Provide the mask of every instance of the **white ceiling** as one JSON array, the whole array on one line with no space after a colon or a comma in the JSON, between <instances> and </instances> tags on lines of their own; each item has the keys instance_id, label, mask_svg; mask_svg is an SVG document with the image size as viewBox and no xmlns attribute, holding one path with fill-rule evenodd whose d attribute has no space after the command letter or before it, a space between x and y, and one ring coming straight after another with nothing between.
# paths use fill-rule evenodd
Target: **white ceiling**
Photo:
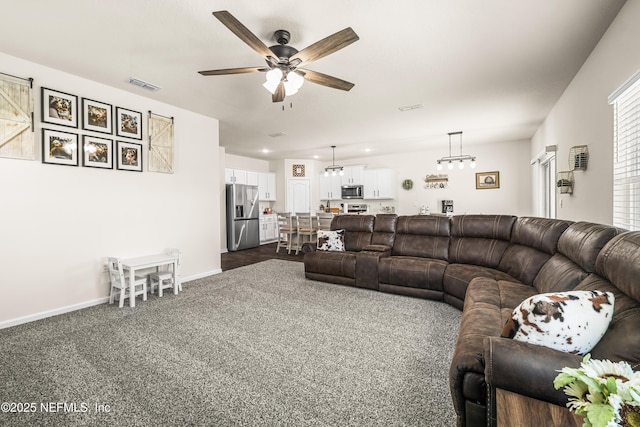
<instances>
[{"instance_id":1,"label":"white ceiling","mask_svg":"<svg viewBox=\"0 0 640 427\"><path fill-rule=\"evenodd\" d=\"M336 145L336 161L448 145L447 132L462 130L464 145L529 139L588 56L621 7L625 0L402 0L391 2L364 0L250 0L3 0L0 48L2 52L219 119L220 141L228 153L264 159L304 159L319 155L321 160L331 160L331 145ZM296 95L286 98L284 103L271 103L271 95L262 87L264 73L204 77L196 71L265 65L264 60L211 15L215 10L227 10L269 46L275 44L272 33L279 28L291 31L291 45L299 50L346 27L352 27L361 40L305 67L355 83L353 90L345 92L307 82ZM161 86L158 92L150 92L127 83L130 76ZM422 104L423 108L400 113L399 107ZM268 135L280 132L287 135L275 138Z\"/></svg>"}]
</instances>

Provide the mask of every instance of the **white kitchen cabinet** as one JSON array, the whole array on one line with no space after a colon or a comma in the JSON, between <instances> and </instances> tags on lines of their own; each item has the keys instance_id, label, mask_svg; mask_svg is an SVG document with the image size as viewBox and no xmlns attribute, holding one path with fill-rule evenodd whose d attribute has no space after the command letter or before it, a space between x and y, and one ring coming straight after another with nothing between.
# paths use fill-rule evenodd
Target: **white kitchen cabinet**
<instances>
[{"instance_id":1,"label":"white kitchen cabinet","mask_svg":"<svg viewBox=\"0 0 640 427\"><path fill-rule=\"evenodd\" d=\"M364 166L346 166L343 170L344 174L341 178L342 185L363 185L363 178Z\"/></svg>"},{"instance_id":2,"label":"white kitchen cabinet","mask_svg":"<svg viewBox=\"0 0 640 427\"><path fill-rule=\"evenodd\" d=\"M247 184L247 171L238 169L225 168L225 183L230 184L236 183L237 184Z\"/></svg>"},{"instance_id":3,"label":"white kitchen cabinet","mask_svg":"<svg viewBox=\"0 0 640 427\"><path fill-rule=\"evenodd\" d=\"M277 214L267 214L260 216L260 244L269 243L277 240Z\"/></svg>"},{"instance_id":4,"label":"white kitchen cabinet","mask_svg":"<svg viewBox=\"0 0 640 427\"><path fill-rule=\"evenodd\" d=\"M328 176L324 176L324 172L319 175L319 195L320 200L341 200L341 187L342 183L341 179L342 177L338 175L334 176L330 174Z\"/></svg>"},{"instance_id":5,"label":"white kitchen cabinet","mask_svg":"<svg viewBox=\"0 0 640 427\"><path fill-rule=\"evenodd\" d=\"M247 176L246 180L246 184L249 185L258 186L259 184L259 173L254 171L245 171Z\"/></svg>"},{"instance_id":6,"label":"white kitchen cabinet","mask_svg":"<svg viewBox=\"0 0 640 427\"><path fill-rule=\"evenodd\" d=\"M395 178L393 170L389 169L365 169L363 175L364 199L395 199Z\"/></svg>"},{"instance_id":7,"label":"white kitchen cabinet","mask_svg":"<svg viewBox=\"0 0 640 427\"><path fill-rule=\"evenodd\" d=\"M258 173L259 201L276 201L276 173Z\"/></svg>"}]
</instances>

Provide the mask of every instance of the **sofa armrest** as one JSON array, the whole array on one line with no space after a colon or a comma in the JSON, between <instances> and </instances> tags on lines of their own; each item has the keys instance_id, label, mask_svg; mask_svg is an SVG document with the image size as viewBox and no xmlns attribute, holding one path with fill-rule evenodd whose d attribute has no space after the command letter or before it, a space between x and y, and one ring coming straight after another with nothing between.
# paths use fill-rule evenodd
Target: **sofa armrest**
<instances>
[{"instance_id":1,"label":"sofa armrest","mask_svg":"<svg viewBox=\"0 0 640 427\"><path fill-rule=\"evenodd\" d=\"M317 250L316 243L314 242L306 242L302 245L301 250L301 252L304 254L314 252Z\"/></svg>"},{"instance_id":2,"label":"sofa armrest","mask_svg":"<svg viewBox=\"0 0 640 427\"><path fill-rule=\"evenodd\" d=\"M500 337L488 337L483 340L485 367L485 381L492 388L499 388L564 407L567 402L567 397L562 389L556 390L553 385L554 379L563 367L579 367L583 357L574 354L566 353L549 348Z\"/></svg>"},{"instance_id":3,"label":"sofa armrest","mask_svg":"<svg viewBox=\"0 0 640 427\"><path fill-rule=\"evenodd\" d=\"M382 258L390 256L391 252L390 248L384 245L369 245L356 254L356 286L369 289L379 290L379 277L378 273L379 269L378 265L380 258ZM387 248L386 250L369 250L368 247L376 246L380 249Z\"/></svg>"},{"instance_id":4,"label":"sofa armrest","mask_svg":"<svg viewBox=\"0 0 640 427\"><path fill-rule=\"evenodd\" d=\"M366 245L363 249L363 251L378 252L389 252L391 251L391 247L386 245L372 244L368 244L370 245Z\"/></svg>"}]
</instances>

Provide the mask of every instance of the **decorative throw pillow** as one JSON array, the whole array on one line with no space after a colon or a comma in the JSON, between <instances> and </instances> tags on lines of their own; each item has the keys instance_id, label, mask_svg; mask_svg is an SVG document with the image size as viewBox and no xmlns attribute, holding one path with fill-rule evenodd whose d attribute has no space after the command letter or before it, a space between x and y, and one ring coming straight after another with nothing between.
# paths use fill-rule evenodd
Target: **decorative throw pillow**
<instances>
[{"instance_id":1,"label":"decorative throw pillow","mask_svg":"<svg viewBox=\"0 0 640 427\"><path fill-rule=\"evenodd\" d=\"M323 230L318 230L317 235L317 249L327 251L344 251L344 229L340 230L331 231Z\"/></svg>"},{"instance_id":2,"label":"decorative throw pillow","mask_svg":"<svg viewBox=\"0 0 640 427\"><path fill-rule=\"evenodd\" d=\"M504 326L501 336L529 343L548 347L565 352L579 354L586 354L596 345L605 333L612 318L614 305L614 296L612 292L590 291L567 291L569 292L549 293L536 295L527 299L514 309L511 317Z\"/></svg>"}]
</instances>

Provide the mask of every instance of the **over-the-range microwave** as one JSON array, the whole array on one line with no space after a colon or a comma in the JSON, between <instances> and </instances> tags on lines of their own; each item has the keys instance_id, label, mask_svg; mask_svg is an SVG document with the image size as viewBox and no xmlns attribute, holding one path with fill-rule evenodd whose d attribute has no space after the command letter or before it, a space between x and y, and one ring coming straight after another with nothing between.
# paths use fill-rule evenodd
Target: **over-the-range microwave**
<instances>
[{"instance_id":1,"label":"over-the-range microwave","mask_svg":"<svg viewBox=\"0 0 640 427\"><path fill-rule=\"evenodd\" d=\"M363 185L345 185L347 186L342 186L341 197L343 199L363 199Z\"/></svg>"}]
</instances>

